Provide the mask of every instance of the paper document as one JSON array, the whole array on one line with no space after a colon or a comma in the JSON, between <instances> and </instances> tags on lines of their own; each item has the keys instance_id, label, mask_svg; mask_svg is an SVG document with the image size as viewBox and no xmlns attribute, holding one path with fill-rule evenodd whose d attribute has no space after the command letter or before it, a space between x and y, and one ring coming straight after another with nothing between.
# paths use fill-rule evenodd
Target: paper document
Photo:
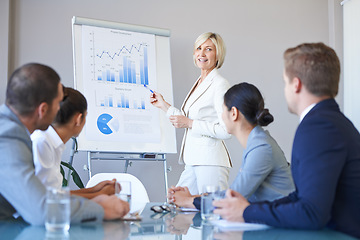
<instances>
[{"instance_id":1,"label":"paper document","mask_svg":"<svg viewBox=\"0 0 360 240\"><path fill-rule=\"evenodd\" d=\"M217 221L212 221L211 223L217 226L222 230L230 230L235 231L233 230L240 231L247 231L258 230L262 230L270 228L270 226L264 224L250 223L236 222L232 222L225 220L215 220Z\"/></svg>"}]
</instances>

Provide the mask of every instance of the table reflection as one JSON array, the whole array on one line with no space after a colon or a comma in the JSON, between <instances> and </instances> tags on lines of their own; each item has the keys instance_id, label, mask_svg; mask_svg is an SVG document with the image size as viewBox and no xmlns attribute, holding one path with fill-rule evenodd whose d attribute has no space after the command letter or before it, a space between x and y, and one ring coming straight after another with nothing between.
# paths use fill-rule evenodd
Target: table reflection
<instances>
[{"instance_id":1,"label":"table reflection","mask_svg":"<svg viewBox=\"0 0 360 240\"><path fill-rule=\"evenodd\" d=\"M111 239L123 240L128 239L132 240L141 239L158 239L165 240L169 239L196 240L198 239L207 240L213 239L230 240L234 239L239 240L247 240L268 239L266 240L309 239L325 240L332 239L342 239L347 240L356 239L347 235L327 229L319 231L312 231L271 228L266 230L256 231L225 231L216 227L209 223L202 221L199 213L180 213L174 212L154 213L149 209L156 203L149 203L142 212L142 221L127 222L118 220L116 221L106 221L101 224L87 224L71 225L69 232L66 234L57 234L46 232L45 226L30 226L22 220L14 220L0 221L0 239L14 239L18 240L37 239L55 240L56 239L68 240L75 239L83 239L87 240L98 239L102 239L106 240Z\"/></svg>"},{"instance_id":2,"label":"table reflection","mask_svg":"<svg viewBox=\"0 0 360 240\"><path fill-rule=\"evenodd\" d=\"M232 232L230 231L222 232L218 230L213 234L213 239L222 240L231 240L235 239L246 240L256 240L260 239L275 240L289 240L287 239L296 240L312 239L321 240L329 240L333 239L350 240L357 239L350 236L328 229L318 231L302 230L283 229L277 228L273 228L265 230L258 231Z\"/></svg>"}]
</instances>

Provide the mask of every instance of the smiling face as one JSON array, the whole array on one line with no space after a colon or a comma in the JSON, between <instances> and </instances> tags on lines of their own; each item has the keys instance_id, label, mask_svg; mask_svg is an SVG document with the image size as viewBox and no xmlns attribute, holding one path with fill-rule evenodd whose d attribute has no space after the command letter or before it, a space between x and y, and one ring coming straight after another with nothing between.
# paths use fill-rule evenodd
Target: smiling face
<instances>
[{"instance_id":1,"label":"smiling face","mask_svg":"<svg viewBox=\"0 0 360 240\"><path fill-rule=\"evenodd\" d=\"M210 71L215 68L217 60L216 55L216 48L213 42L209 39L206 40L206 41L195 49L194 54L196 64L200 69L205 70L210 70Z\"/></svg>"}]
</instances>

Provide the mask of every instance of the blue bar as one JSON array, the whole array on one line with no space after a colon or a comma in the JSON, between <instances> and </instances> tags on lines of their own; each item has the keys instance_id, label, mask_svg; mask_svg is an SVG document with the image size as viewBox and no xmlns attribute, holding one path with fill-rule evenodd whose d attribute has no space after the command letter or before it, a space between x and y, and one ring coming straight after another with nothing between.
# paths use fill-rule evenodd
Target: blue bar
<instances>
[{"instance_id":1,"label":"blue bar","mask_svg":"<svg viewBox=\"0 0 360 240\"><path fill-rule=\"evenodd\" d=\"M108 107L109 106L109 102L107 97L105 97L105 106Z\"/></svg>"},{"instance_id":2,"label":"blue bar","mask_svg":"<svg viewBox=\"0 0 360 240\"><path fill-rule=\"evenodd\" d=\"M102 78L99 74L98 79L100 82L102 79Z\"/></svg>"},{"instance_id":3,"label":"blue bar","mask_svg":"<svg viewBox=\"0 0 360 240\"><path fill-rule=\"evenodd\" d=\"M102 80L105 81L106 81L106 72L104 70L102 73Z\"/></svg>"},{"instance_id":4,"label":"blue bar","mask_svg":"<svg viewBox=\"0 0 360 240\"><path fill-rule=\"evenodd\" d=\"M131 73L132 79L132 83L136 84L136 79L135 64L133 63L132 62L131 67L132 75Z\"/></svg>"},{"instance_id":5,"label":"blue bar","mask_svg":"<svg viewBox=\"0 0 360 240\"><path fill-rule=\"evenodd\" d=\"M144 62L142 58L140 61L140 77L141 85L145 84L144 69Z\"/></svg>"},{"instance_id":6,"label":"blue bar","mask_svg":"<svg viewBox=\"0 0 360 240\"><path fill-rule=\"evenodd\" d=\"M120 108L121 108L121 105L119 101L117 103L117 107Z\"/></svg>"},{"instance_id":7,"label":"blue bar","mask_svg":"<svg viewBox=\"0 0 360 240\"><path fill-rule=\"evenodd\" d=\"M141 108L144 109L145 109L145 101L143 100L141 100Z\"/></svg>"},{"instance_id":8,"label":"blue bar","mask_svg":"<svg viewBox=\"0 0 360 240\"><path fill-rule=\"evenodd\" d=\"M122 93L121 98L122 108L125 108L126 107L125 103L125 99L123 94Z\"/></svg>"},{"instance_id":9,"label":"blue bar","mask_svg":"<svg viewBox=\"0 0 360 240\"><path fill-rule=\"evenodd\" d=\"M112 97L109 97L109 107L113 107L113 102Z\"/></svg>"},{"instance_id":10,"label":"blue bar","mask_svg":"<svg viewBox=\"0 0 360 240\"><path fill-rule=\"evenodd\" d=\"M114 82L115 82L115 77L114 73L111 73L111 81Z\"/></svg>"},{"instance_id":11,"label":"blue bar","mask_svg":"<svg viewBox=\"0 0 360 240\"><path fill-rule=\"evenodd\" d=\"M127 83L128 83L128 79L127 72L128 72L127 67L127 59L124 55L123 60L123 70L124 82Z\"/></svg>"},{"instance_id":12,"label":"blue bar","mask_svg":"<svg viewBox=\"0 0 360 240\"><path fill-rule=\"evenodd\" d=\"M110 70L107 70L107 74L106 72L107 78L106 76L107 81L110 81Z\"/></svg>"},{"instance_id":13,"label":"blue bar","mask_svg":"<svg viewBox=\"0 0 360 240\"><path fill-rule=\"evenodd\" d=\"M126 108L129 108L129 101L130 100L126 99Z\"/></svg>"},{"instance_id":14,"label":"blue bar","mask_svg":"<svg viewBox=\"0 0 360 240\"><path fill-rule=\"evenodd\" d=\"M128 60L127 67L128 74L127 72L128 79L128 83L132 83L132 77L131 70L132 66L130 65L132 65L130 61L131 60Z\"/></svg>"},{"instance_id":15,"label":"blue bar","mask_svg":"<svg viewBox=\"0 0 360 240\"><path fill-rule=\"evenodd\" d=\"M144 70L145 84L148 85L149 85L148 76L148 60L147 51L147 47L144 47Z\"/></svg>"},{"instance_id":16,"label":"blue bar","mask_svg":"<svg viewBox=\"0 0 360 240\"><path fill-rule=\"evenodd\" d=\"M119 74L120 82L124 82L124 79L123 72L120 71Z\"/></svg>"}]
</instances>

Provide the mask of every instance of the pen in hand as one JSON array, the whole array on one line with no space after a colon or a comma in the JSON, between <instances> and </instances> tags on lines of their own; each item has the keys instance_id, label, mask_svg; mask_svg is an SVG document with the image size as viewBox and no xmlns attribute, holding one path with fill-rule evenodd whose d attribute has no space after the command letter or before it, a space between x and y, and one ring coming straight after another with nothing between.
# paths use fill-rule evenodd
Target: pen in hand
<instances>
[{"instance_id":1,"label":"pen in hand","mask_svg":"<svg viewBox=\"0 0 360 240\"><path fill-rule=\"evenodd\" d=\"M154 93L154 91L147 86L148 85L143 84L144 87L148 89L151 93Z\"/></svg>"}]
</instances>

